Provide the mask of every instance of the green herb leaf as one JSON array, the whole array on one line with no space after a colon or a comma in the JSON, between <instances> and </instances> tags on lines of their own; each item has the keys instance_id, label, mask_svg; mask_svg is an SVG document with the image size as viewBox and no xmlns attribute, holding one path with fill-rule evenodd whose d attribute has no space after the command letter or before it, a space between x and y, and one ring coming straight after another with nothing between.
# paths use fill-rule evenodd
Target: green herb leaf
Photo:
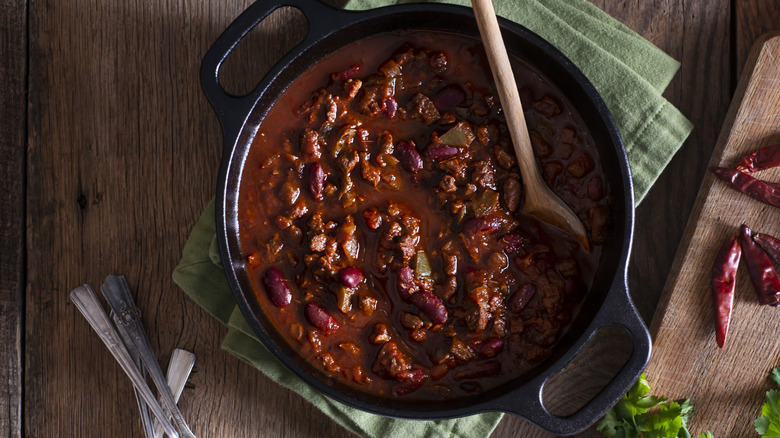
<instances>
[{"instance_id":1,"label":"green herb leaf","mask_svg":"<svg viewBox=\"0 0 780 438\"><path fill-rule=\"evenodd\" d=\"M643 374L627 393L602 419L596 429L608 438L691 438L690 433L687 429L688 415L694 410L688 399L681 402L669 401L664 397L647 395L651 390ZM707 438L705 434L699 438Z\"/></svg>"},{"instance_id":2,"label":"green herb leaf","mask_svg":"<svg viewBox=\"0 0 780 438\"><path fill-rule=\"evenodd\" d=\"M780 413L777 411L780 406L780 391L773 389L766 392L766 400L762 407L760 417L753 422L757 433L762 437L780 438ZM780 368L776 368L772 370L770 377L779 388L780 386Z\"/></svg>"},{"instance_id":3,"label":"green herb leaf","mask_svg":"<svg viewBox=\"0 0 780 438\"><path fill-rule=\"evenodd\" d=\"M657 414L649 416L646 423L647 432L646 437L651 438L676 438L682 426L682 412L679 404L673 401L666 405L660 405Z\"/></svg>"}]
</instances>

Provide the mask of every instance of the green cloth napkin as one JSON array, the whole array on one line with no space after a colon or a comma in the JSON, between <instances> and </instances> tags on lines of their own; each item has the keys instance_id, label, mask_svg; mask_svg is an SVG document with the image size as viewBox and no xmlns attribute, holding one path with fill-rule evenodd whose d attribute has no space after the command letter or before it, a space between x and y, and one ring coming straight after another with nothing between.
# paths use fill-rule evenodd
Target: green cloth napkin
<instances>
[{"instance_id":1,"label":"green cloth napkin","mask_svg":"<svg viewBox=\"0 0 780 438\"><path fill-rule=\"evenodd\" d=\"M693 125L660 95L679 68L679 64L647 41L585 0L494 0L497 13L527 27L552 43L579 67L595 86L611 111L624 140L634 181L635 200L639 203L661 172L689 134ZM343 405L315 391L277 361L256 338L237 306L226 280L220 261L216 241L214 200L206 208L193 230L183 250L182 260L173 273L173 279L190 297L229 329L221 347L259 369L270 378L300 394L345 428L359 436L399 438L432 437L485 437L490 435L502 417L501 413L487 413L454 420L432 421L418 421L391 419L366 413ZM350 0L346 9L365 9L409 1L375 0ZM448 3L469 4L464 0L453 0Z\"/></svg>"}]
</instances>

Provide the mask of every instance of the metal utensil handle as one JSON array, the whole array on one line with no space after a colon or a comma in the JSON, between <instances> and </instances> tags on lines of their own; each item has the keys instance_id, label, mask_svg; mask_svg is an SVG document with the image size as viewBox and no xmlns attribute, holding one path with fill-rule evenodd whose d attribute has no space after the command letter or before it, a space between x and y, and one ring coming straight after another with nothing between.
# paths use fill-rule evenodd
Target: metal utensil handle
<instances>
[{"instance_id":1,"label":"metal utensil handle","mask_svg":"<svg viewBox=\"0 0 780 438\"><path fill-rule=\"evenodd\" d=\"M113 311L117 314L119 323L127 330L145 365L159 393L162 404L168 414L172 417L174 426L182 438L196 438L186 423L174 400L170 388L160 367L150 343L145 333L140 317L140 312L133 302L129 288L123 276L117 276L109 275L101 287L102 291Z\"/></svg>"},{"instance_id":2,"label":"metal utensil handle","mask_svg":"<svg viewBox=\"0 0 780 438\"><path fill-rule=\"evenodd\" d=\"M586 333L586 342L602 327L617 326L626 330L633 343L633 350L630 358L607 386L583 407L574 414L564 417L554 415L544 407L542 390L545 383L561 369L555 370L543 377L516 399L524 401L513 404L509 402L506 410L523 417L549 432L560 435L569 435L580 432L595 422L628 391L647 364L651 353L651 339L642 319L631 302L627 288L624 284L616 286L623 290L611 290L595 319ZM567 363L580 352L576 351L566 362Z\"/></svg>"},{"instance_id":3,"label":"metal utensil handle","mask_svg":"<svg viewBox=\"0 0 780 438\"><path fill-rule=\"evenodd\" d=\"M70 294L70 299L87 320L90 325L104 343L130 379L143 398L146 403L163 427L166 433L171 437L178 437L179 435L168 420L166 414L147 385L145 380L133 364L129 354L123 345L91 286L86 284L73 289Z\"/></svg>"},{"instance_id":4,"label":"metal utensil handle","mask_svg":"<svg viewBox=\"0 0 780 438\"><path fill-rule=\"evenodd\" d=\"M340 18L349 14L314 0L258 0L237 17L218 38L203 58L200 75L202 88L221 122L226 138L233 134L237 135L238 131L256 100L258 91L262 88L260 84L251 92L244 96L235 96L228 93L222 88L219 79L220 68L227 57L250 31L274 11L285 6L295 7L305 15L308 25L307 36L289 52L267 73L266 78L274 77L279 71L279 66L287 64L290 53L312 45L328 33L338 29L340 25Z\"/></svg>"},{"instance_id":5,"label":"metal utensil handle","mask_svg":"<svg viewBox=\"0 0 780 438\"><path fill-rule=\"evenodd\" d=\"M129 334L121 324L116 324L116 314L112 311L110 314L111 319L115 321L115 326L134 364L142 377L146 375L146 369L137 350L133 346ZM135 397L141 418L142 427L144 431L144 436L148 437L152 437L154 433L154 425L153 418L150 414L149 409L138 390L134 388Z\"/></svg>"},{"instance_id":6,"label":"metal utensil handle","mask_svg":"<svg viewBox=\"0 0 780 438\"><path fill-rule=\"evenodd\" d=\"M174 349L168 366L167 375L168 384L172 391L175 401L178 402L195 362L195 355L188 351L180 349ZM161 438L163 432L160 424L155 422L152 436L155 438Z\"/></svg>"}]
</instances>

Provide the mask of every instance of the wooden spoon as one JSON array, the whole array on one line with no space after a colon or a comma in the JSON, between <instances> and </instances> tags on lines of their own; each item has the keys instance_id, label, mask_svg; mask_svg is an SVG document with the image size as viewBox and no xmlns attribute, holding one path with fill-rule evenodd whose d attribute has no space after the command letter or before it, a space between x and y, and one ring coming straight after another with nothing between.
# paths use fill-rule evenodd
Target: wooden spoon
<instances>
[{"instance_id":1,"label":"wooden spoon","mask_svg":"<svg viewBox=\"0 0 780 438\"><path fill-rule=\"evenodd\" d=\"M577 238L588 252L589 242L586 230L577 216L546 184L542 178L536 163L517 87L495 13L492 0L471 0L472 5L502 106L513 142L514 149L522 176L525 195L523 211L545 222L558 227Z\"/></svg>"}]
</instances>

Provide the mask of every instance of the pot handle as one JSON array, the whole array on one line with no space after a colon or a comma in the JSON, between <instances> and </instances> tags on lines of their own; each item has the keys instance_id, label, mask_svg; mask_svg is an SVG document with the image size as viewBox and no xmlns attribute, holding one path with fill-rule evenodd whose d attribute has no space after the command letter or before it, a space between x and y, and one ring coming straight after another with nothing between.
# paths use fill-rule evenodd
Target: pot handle
<instances>
[{"instance_id":1,"label":"pot handle","mask_svg":"<svg viewBox=\"0 0 780 438\"><path fill-rule=\"evenodd\" d=\"M528 384L528 389L518 393L510 394L501 410L513 413L526 419L549 432L559 435L570 435L580 432L594 423L626 393L634 383L649 361L651 350L651 338L645 325L630 299L625 282L614 286L587 332L583 345L600 329L609 326L617 326L623 328L632 339L633 349L631 356L608 385L591 400L575 413L565 417L555 415L548 411L543 403L543 388L547 381L573 359L581 351L574 351L560 367L544 374Z\"/></svg>"},{"instance_id":2,"label":"pot handle","mask_svg":"<svg viewBox=\"0 0 780 438\"><path fill-rule=\"evenodd\" d=\"M237 96L227 93L220 84L219 77L220 68L227 57L252 29L275 10L285 6L295 7L303 13L307 20L308 31L303 40L277 63L265 77L274 77L282 66L287 64L292 53L305 49L333 30L338 29L348 13L336 9L315 0L257 0L235 19L219 37L207 52L202 61L200 75L201 85L204 93L214 109L221 123L226 138L236 138L256 100L260 88L260 84L251 92L243 96Z\"/></svg>"}]
</instances>

